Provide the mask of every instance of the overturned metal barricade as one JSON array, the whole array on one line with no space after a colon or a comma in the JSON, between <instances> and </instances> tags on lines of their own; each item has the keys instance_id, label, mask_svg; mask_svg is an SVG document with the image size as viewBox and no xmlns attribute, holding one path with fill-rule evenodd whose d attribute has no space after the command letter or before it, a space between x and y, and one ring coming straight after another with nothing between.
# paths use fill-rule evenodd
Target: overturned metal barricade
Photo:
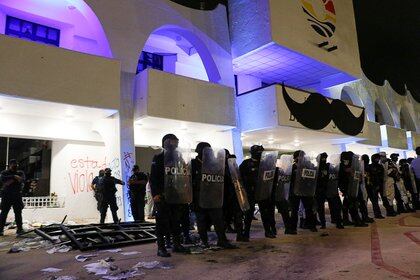
<instances>
[{"instance_id":1,"label":"overturned metal barricade","mask_svg":"<svg viewBox=\"0 0 420 280\"><path fill-rule=\"evenodd\" d=\"M102 249L125 246L138 244L156 242L155 228L155 224L145 222L141 223L133 222L126 222L128 223L108 224L69 225L60 224L44 227L34 230L37 234L45 239L57 244L66 244L82 251L98 249Z\"/></svg>"}]
</instances>

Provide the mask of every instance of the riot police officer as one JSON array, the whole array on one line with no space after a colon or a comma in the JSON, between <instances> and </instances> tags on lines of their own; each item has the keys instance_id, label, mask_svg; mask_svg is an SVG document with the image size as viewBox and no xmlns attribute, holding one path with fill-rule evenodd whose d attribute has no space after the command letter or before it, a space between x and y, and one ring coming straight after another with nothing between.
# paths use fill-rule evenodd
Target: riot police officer
<instances>
[{"instance_id":1,"label":"riot police officer","mask_svg":"<svg viewBox=\"0 0 420 280\"><path fill-rule=\"evenodd\" d=\"M134 165L132 169L133 173L129 180L128 187L129 185L129 192L131 211L133 217L135 221L145 222L144 213L145 201L146 189L146 185L148 181L148 177L145 173L141 172L138 165Z\"/></svg>"},{"instance_id":2,"label":"riot police officer","mask_svg":"<svg viewBox=\"0 0 420 280\"><path fill-rule=\"evenodd\" d=\"M117 213L118 208L116 199L116 195L115 195L117 191L116 184L125 185L124 182L112 176L111 175L112 171L109 167L104 170L105 175L100 179L98 184L102 199L100 209L100 224L104 224L107 212L109 205L114 223L118 223L119 219Z\"/></svg>"},{"instance_id":3,"label":"riot police officer","mask_svg":"<svg viewBox=\"0 0 420 280\"><path fill-rule=\"evenodd\" d=\"M358 156L354 155L354 153L349 151L350 152L342 152L341 156L341 160L339 172L339 185L340 189L344 196L343 205L343 218L345 225L350 224L348 214L349 212L352 219L352 223L357 227L364 227L368 226L366 223L362 222L358 212L358 206L357 197L361 174L359 169L358 171L356 167L358 163Z\"/></svg>"},{"instance_id":4,"label":"riot police officer","mask_svg":"<svg viewBox=\"0 0 420 280\"><path fill-rule=\"evenodd\" d=\"M373 223L374 221L368 214L367 201L368 203L368 196L366 183L367 175L367 171L369 163L369 156L365 154L361 156L361 164L360 169L361 175L358 193L357 198L359 209L363 223Z\"/></svg>"},{"instance_id":5,"label":"riot police officer","mask_svg":"<svg viewBox=\"0 0 420 280\"><path fill-rule=\"evenodd\" d=\"M101 203L102 199L102 194L99 190L100 187L99 184L100 179L105 175L105 172L102 168L99 172L98 176L97 176L93 179L91 184L91 188L94 192L94 196L97 202L97 210L100 212Z\"/></svg>"},{"instance_id":6,"label":"riot police officer","mask_svg":"<svg viewBox=\"0 0 420 280\"><path fill-rule=\"evenodd\" d=\"M399 162L401 172L403 181L406 189L410 192L412 204L413 206L413 212L414 212L416 211L414 210L419 208L418 193L417 185L416 184L414 174L409 163L407 159L400 159Z\"/></svg>"},{"instance_id":7,"label":"riot police officer","mask_svg":"<svg viewBox=\"0 0 420 280\"><path fill-rule=\"evenodd\" d=\"M317 171L313 165L307 159L304 152L300 150L294 152L293 157L293 161L289 199L291 210L291 232L296 233L297 231L298 215L300 203L302 202L304 208L306 219L305 218L306 226L313 232L317 232L314 209L314 198L316 186Z\"/></svg>"},{"instance_id":8,"label":"riot police officer","mask_svg":"<svg viewBox=\"0 0 420 280\"><path fill-rule=\"evenodd\" d=\"M275 207L271 197L272 189L274 184L275 170L275 162L277 159L277 153L275 156L273 165L268 164L266 169L261 165L262 155L264 150L263 146L254 145L250 148L251 158L243 161L240 167L240 171L249 202L250 208L245 214L244 237L247 241L249 238L251 225L253 218L255 209L255 205L257 202L261 215L261 217L265 232L265 236L268 238L275 238L277 234L274 216ZM269 160L268 163L273 160Z\"/></svg>"},{"instance_id":9,"label":"riot police officer","mask_svg":"<svg viewBox=\"0 0 420 280\"><path fill-rule=\"evenodd\" d=\"M390 160L390 165L393 170L392 174L393 174L394 183L395 195L395 199L397 203L397 211L400 213L405 213L413 211L409 204L407 193L407 191L402 180L402 176L399 168L398 163L399 154L395 153L394 153L390 156L391 162Z\"/></svg>"},{"instance_id":10,"label":"riot police officer","mask_svg":"<svg viewBox=\"0 0 420 280\"><path fill-rule=\"evenodd\" d=\"M193 196L193 207L197 220L198 233L204 247L209 249L208 236L207 232L211 222L213 224L218 238L217 246L227 249L233 249L238 247L231 244L228 240L225 233L225 226L223 216L223 203L224 183L225 161L225 150L220 150L215 157L210 144L205 142L199 142L195 151L197 154L196 158L192 160L191 164L192 168Z\"/></svg>"},{"instance_id":11,"label":"riot police officer","mask_svg":"<svg viewBox=\"0 0 420 280\"><path fill-rule=\"evenodd\" d=\"M156 219L156 233L158 250L157 255L161 257L169 257L172 255L166 250L165 243L165 237L172 236L174 245L173 252L186 253L190 251L181 245L181 219L185 205L190 202L189 196L191 191L190 184L191 175L188 169L188 163L183 160L177 151L179 140L174 134L167 134L162 139L162 146L165 150L154 156L151 167L150 182L151 191L155 205ZM183 179L182 184L176 180Z\"/></svg>"},{"instance_id":12,"label":"riot police officer","mask_svg":"<svg viewBox=\"0 0 420 280\"><path fill-rule=\"evenodd\" d=\"M382 203L385 209L388 216L391 215L391 211L390 206L387 199L384 194L384 182L385 170L383 166L380 161L381 161L381 157L378 153L371 156L371 164L369 164L367 171L367 190L369 197L371 200L374 213L374 217L377 219L385 219L382 215L381 210L378 203L379 197L381 197Z\"/></svg>"},{"instance_id":13,"label":"riot police officer","mask_svg":"<svg viewBox=\"0 0 420 280\"><path fill-rule=\"evenodd\" d=\"M23 233L22 216L22 210L24 206L22 199L22 185L25 179L24 173L18 170L18 165L16 159L11 159L9 162L8 169L1 172L0 177L3 187L1 198L2 198L0 208L1 208L0 219L0 236L3 236L4 234L3 230L6 223L7 216L11 208L13 207L17 229L16 234L18 235Z\"/></svg>"}]
</instances>

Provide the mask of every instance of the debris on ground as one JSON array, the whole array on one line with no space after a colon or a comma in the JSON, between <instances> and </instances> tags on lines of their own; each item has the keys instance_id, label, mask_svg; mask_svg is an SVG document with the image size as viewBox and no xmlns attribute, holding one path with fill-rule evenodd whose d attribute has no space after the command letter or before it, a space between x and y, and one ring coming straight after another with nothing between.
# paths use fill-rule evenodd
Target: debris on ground
<instances>
[{"instance_id":1,"label":"debris on ground","mask_svg":"<svg viewBox=\"0 0 420 280\"><path fill-rule=\"evenodd\" d=\"M76 280L79 278L72 276L50 276L45 280Z\"/></svg>"},{"instance_id":2,"label":"debris on ground","mask_svg":"<svg viewBox=\"0 0 420 280\"><path fill-rule=\"evenodd\" d=\"M104 224L70 225L69 223L65 224L52 224L44 227L44 226L34 230L36 234L49 241L58 245L64 244L83 251L89 250L106 249L124 246L155 242L156 241L155 228L155 224L146 222L139 223L137 222L132 222ZM113 253L122 251L119 249L107 251Z\"/></svg>"},{"instance_id":3,"label":"debris on ground","mask_svg":"<svg viewBox=\"0 0 420 280\"><path fill-rule=\"evenodd\" d=\"M121 252L121 255L127 256L136 255L140 253L141 252L136 251L133 251L129 252Z\"/></svg>"},{"instance_id":4,"label":"debris on ground","mask_svg":"<svg viewBox=\"0 0 420 280\"><path fill-rule=\"evenodd\" d=\"M118 269L118 267L110 262L106 262L108 261L102 259L97 262L92 263L85 265L84 266L88 272L88 273L98 275L105 275L109 273L110 271L114 271Z\"/></svg>"},{"instance_id":5,"label":"debris on ground","mask_svg":"<svg viewBox=\"0 0 420 280\"><path fill-rule=\"evenodd\" d=\"M95 254L89 254L87 255L79 255L75 256L76 261L80 262L84 262L91 259L91 258L99 256Z\"/></svg>"},{"instance_id":6,"label":"debris on ground","mask_svg":"<svg viewBox=\"0 0 420 280\"><path fill-rule=\"evenodd\" d=\"M61 253L66 253L70 251L71 249L72 251L72 247L65 245L59 245L61 246L56 246L46 251L48 254Z\"/></svg>"},{"instance_id":7,"label":"debris on ground","mask_svg":"<svg viewBox=\"0 0 420 280\"><path fill-rule=\"evenodd\" d=\"M47 267L49 268L41 269L41 272L56 273L62 271L62 269L51 267Z\"/></svg>"},{"instance_id":8,"label":"debris on ground","mask_svg":"<svg viewBox=\"0 0 420 280\"><path fill-rule=\"evenodd\" d=\"M115 253L122 252L122 249L111 249L107 250L102 250L102 252Z\"/></svg>"},{"instance_id":9,"label":"debris on ground","mask_svg":"<svg viewBox=\"0 0 420 280\"><path fill-rule=\"evenodd\" d=\"M172 269L173 267L172 265L160 262L161 261L152 261L150 262L140 262L133 266L133 268L137 268L152 269Z\"/></svg>"}]
</instances>

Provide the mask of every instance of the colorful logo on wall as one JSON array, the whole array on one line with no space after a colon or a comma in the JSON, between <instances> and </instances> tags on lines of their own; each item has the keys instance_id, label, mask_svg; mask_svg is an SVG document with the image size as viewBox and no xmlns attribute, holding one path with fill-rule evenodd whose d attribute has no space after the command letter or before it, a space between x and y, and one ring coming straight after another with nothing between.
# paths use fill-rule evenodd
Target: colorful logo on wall
<instances>
[{"instance_id":1,"label":"colorful logo on wall","mask_svg":"<svg viewBox=\"0 0 420 280\"><path fill-rule=\"evenodd\" d=\"M331 38L336 30L336 18L335 9L334 5L333 0L301 0L303 10L308 17L307 19L311 25L312 28L320 35L327 38Z\"/></svg>"}]
</instances>

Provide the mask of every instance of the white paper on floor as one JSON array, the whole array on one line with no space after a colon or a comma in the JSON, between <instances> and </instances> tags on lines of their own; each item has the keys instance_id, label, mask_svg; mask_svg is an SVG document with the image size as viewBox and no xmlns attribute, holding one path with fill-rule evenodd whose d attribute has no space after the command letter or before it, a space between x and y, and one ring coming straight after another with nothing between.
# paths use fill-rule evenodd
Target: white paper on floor
<instances>
[{"instance_id":1,"label":"white paper on floor","mask_svg":"<svg viewBox=\"0 0 420 280\"><path fill-rule=\"evenodd\" d=\"M152 269L169 269L173 268L173 266L168 264L161 263L160 261L153 261L149 262L140 262L133 266L133 268L137 268Z\"/></svg>"},{"instance_id":2,"label":"white paper on floor","mask_svg":"<svg viewBox=\"0 0 420 280\"><path fill-rule=\"evenodd\" d=\"M100 261L93 263L92 263L85 265L84 266L88 272L89 273L97 275L104 275L108 274L109 271L114 271L118 269L118 267L114 265L113 265L109 262L104 261L106 260L100 260Z\"/></svg>"},{"instance_id":3,"label":"white paper on floor","mask_svg":"<svg viewBox=\"0 0 420 280\"><path fill-rule=\"evenodd\" d=\"M122 249L111 249L107 250L101 250L101 252L102 252L117 253L122 251Z\"/></svg>"},{"instance_id":4,"label":"white paper on floor","mask_svg":"<svg viewBox=\"0 0 420 280\"><path fill-rule=\"evenodd\" d=\"M132 251L130 252L122 252L121 255L128 256L139 254L141 252L136 251Z\"/></svg>"},{"instance_id":5,"label":"white paper on floor","mask_svg":"<svg viewBox=\"0 0 420 280\"><path fill-rule=\"evenodd\" d=\"M88 260L89 260L94 257L98 257L97 256L96 254L90 254L86 255L79 255L75 256L75 259L79 262L84 262Z\"/></svg>"},{"instance_id":6,"label":"white paper on floor","mask_svg":"<svg viewBox=\"0 0 420 280\"><path fill-rule=\"evenodd\" d=\"M63 245L59 246L56 246L46 251L48 254L61 253L65 253L69 252L72 248L71 246Z\"/></svg>"},{"instance_id":7,"label":"white paper on floor","mask_svg":"<svg viewBox=\"0 0 420 280\"><path fill-rule=\"evenodd\" d=\"M47 280L77 280L77 277L71 276L51 276L46 279Z\"/></svg>"},{"instance_id":8,"label":"white paper on floor","mask_svg":"<svg viewBox=\"0 0 420 280\"><path fill-rule=\"evenodd\" d=\"M137 270L138 269L132 269L128 271L117 272L117 273L104 276L102 276L102 279L111 280L122 280L132 278L137 276L141 276L146 274L145 273Z\"/></svg>"},{"instance_id":9,"label":"white paper on floor","mask_svg":"<svg viewBox=\"0 0 420 280\"><path fill-rule=\"evenodd\" d=\"M41 272L49 272L54 273L62 271L62 269L50 267L44 269L42 269Z\"/></svg>"}]
</instances>

